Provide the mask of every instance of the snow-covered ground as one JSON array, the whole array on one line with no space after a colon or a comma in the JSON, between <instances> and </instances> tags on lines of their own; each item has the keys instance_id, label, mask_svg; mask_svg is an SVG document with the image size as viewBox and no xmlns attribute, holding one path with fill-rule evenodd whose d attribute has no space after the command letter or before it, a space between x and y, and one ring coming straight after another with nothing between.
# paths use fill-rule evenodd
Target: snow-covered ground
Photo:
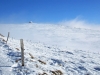
<instances>
[{"instance_id":1,"label":"snow-covered ground","mask_svg":"<svg viewBox=\"0 0 100 75\"><path fill-rule=\"evenodd\" d=\"M21 39L21 38L25 40L28 40L34 42L39 42L49 45L53 45L61 48L66 50L66 48L75 49L83 50L93 52L98 52L96 53L100 52L100 30L95 29L95 27L93 28L84 28L65 25L59 24L60 25L54 24L42 24L33 23L29 24L17 24L13 25L13 24L0 25L0 33L4 35L5 36L7 36L7 33L10 32L10 37L12 38Z\"/></svg>"},{"instance_id":2,"label":"snow-covered ground","mask_svg":"<svg viewBox=\"0 0 100 75\"><path fill-rule=\"evenodd\" d=\"M4 37L0 36L0 75L99 75L100 73L100 56L99 52L100 46L100 31L98 30L89 29L83 28L77 28L68 26L58 25L60 26L56 25L37 24L33 23L34 24L26 24L14 26L12 25L3 25L0 27L0 31L3 35L7 35L8 29L10 33L10 37L7 44L5 43L6 37ZM22 67L21 64L21 56L20 43L19 39L22 38L24 39L24 45L25 51L24 55L25 59L25 66Z\"/></svg>"}]
</instances>

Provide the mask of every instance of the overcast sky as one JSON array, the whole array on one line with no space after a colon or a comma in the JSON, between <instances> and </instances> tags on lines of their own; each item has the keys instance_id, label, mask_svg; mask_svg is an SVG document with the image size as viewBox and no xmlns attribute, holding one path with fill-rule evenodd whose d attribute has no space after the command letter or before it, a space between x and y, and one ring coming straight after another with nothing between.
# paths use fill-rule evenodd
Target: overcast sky
<instances>
[{"instance_id":1,"label":"overcast sky","mask_svg":"<svg viewBox=\"0 0 100 75\"><path fill-rule=\"evenodd\" d=\"M28 23L26 22L32 21L36 23L56 23L64 21L71 20L76 18L87 21L87 22L91 23L100 24L100 0L0 0L0 21L1 25L3 23Z\"/></svg>"}]
</instances>

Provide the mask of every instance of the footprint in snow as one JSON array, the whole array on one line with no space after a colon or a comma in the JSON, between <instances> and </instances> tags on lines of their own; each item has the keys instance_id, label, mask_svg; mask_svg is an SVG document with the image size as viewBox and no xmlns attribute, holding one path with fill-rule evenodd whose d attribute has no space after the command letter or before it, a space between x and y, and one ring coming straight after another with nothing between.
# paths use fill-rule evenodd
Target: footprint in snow
<instances>
[{"instance_id":1,"label":"footprint in snow","mask_svg":"<svg viewBox=\"0 0 100 75\"><path fill-rule=\"evenodd\" d=\"M100 66L98 67L94 67L95 70L100 71Z\"/></svg>"},{"instance_id":2,"label":"footprint in snow","mask_svg":"<svg viewBox=\"0 0 100 75\"><path fill-rule=\"evenodd\" d=\"M21 53L19 52L9 52L8 55L10 56L21 57Z\"/></svg>"},{"instance_id":3,"label":"footprint in snow","mask_svg":"<svg viewBox=\"0 0 100 75\"><path fill-rule=\"evenodd\" d=\"M69 54L74 55L72 52L67 51L66 53Z\"/></svg>"},{"instance_id":4,"label":"footprint in snow","mask_svg":"<svg viewBox=\"0 0 100 75\"><path fill-rule=\"evenodd\" d=\"M9 49L9 46L7 45L2 46L7 49Z\"/></svg>"},{"instance_id":5,"label":"footprint in snow","mask_svg":"<svg viewBox=\"0 0 100 75\"><path fill-rule=\"evenodd\" d=\"M87 69L82 66L77 67L81 70L87 71Z\"/></svg>"}]
</instances>

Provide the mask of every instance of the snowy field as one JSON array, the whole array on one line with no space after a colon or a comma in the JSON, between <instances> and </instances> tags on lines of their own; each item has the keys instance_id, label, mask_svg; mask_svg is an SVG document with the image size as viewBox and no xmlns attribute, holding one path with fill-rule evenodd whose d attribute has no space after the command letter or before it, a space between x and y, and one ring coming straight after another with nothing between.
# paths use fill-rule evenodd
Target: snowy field
<instances>
[{"instance_id":1,"label":"snowy field","mask_svg":"<svg viewBox=\"0 0 100 75\"><path fill-rule=\"evenodd\" d=\"M0 36L0 75L99 75L100 73L100 53L99 55L100 49L100 30L90 28L86 28L76 27L59 24L60 25L46 24L39 24L34 23L30 24L20 24L12 25L0 25L0 33L4 35L5 37ZM25 60L25 65L23 68L21 65L21 56L20 43L19 39L20 39L23 38L24 40L25 56L24 54ZM8 32L10 32L10 37L7 44L5 43L6 37Z\"/></svg>"},{"instance_id":2,"label":"snowy field","mask_svg":"<svg viewBox=\"0 0 100 75\"><path fill-rule=\"evenodd\" d=\"M10 38L21 39L22 37L22 39L34 42L39 42L52 46L56 46L66 50L66 48L73 49L83 50L93 52L98 52L96 53L100 52L100 30L96 28L100 28L100 27L99 27L95 28L94 26L94 28L84 27L80 26L82 27L75 25L77 26L71 26L60 24L59 25L55 24L40 24L34 23L30 24L26 23L28 24L14 24L16 25L10 24L0 25L0 33L4 35L5 36L7 36L8 32L10 32Z\"/></svg>"}]
</instances>

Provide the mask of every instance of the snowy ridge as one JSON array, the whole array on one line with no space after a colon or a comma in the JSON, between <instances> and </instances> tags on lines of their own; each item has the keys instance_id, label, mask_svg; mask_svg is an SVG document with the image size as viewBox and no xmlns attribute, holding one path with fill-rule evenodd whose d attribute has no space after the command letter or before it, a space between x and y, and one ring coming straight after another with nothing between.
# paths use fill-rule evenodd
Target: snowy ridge
<instances>
[{"instance_id":1,"label":"snowy ridge","mask_svg":"<svg viewBox=\"0 0 100 75\"><path fill-rule=\"evenodd\" d=\"M5 41L6 37L4 37L0 36L0 74L3 75L99 75L100 73L100 54L96 53L88 52L80 50L74 50L67 48L63 50L61 47L61 49L55 46L50 46L40 43L36 43L29 41L25 41L24 39L25 51L25 65L23 68L21 65L21 58L20 47L19 40L16 40L12 38L11 37L6 45Z\"/></svg>"},{"instance_id":2,"label":"snowy ridge","mask_svg":"<svg viewBox=\"0 0 100 75\"><path fill-rule=\"evenodd\" d=\"M30 24L16 24L12 25L14 24L10 25L9 24L5 25L1 25L0 30L0 31L3 35L7 36L8 30L10 33L10 37L13 38L11 37L18 39L24 38L22 39L26 40L30 40L34 42L40 42L45 44L48 45L52 46L53 45L57 47L59 47L66 50L66 47L73 50L75 49L88 51L92 52L96 52L96 53L100 52L100 30L95 29L91 28L86 28L74 27L61 24L60 25L54 24L56 25L52 24L41 24L34 23Z\"/></svg>"}]
</instances>

